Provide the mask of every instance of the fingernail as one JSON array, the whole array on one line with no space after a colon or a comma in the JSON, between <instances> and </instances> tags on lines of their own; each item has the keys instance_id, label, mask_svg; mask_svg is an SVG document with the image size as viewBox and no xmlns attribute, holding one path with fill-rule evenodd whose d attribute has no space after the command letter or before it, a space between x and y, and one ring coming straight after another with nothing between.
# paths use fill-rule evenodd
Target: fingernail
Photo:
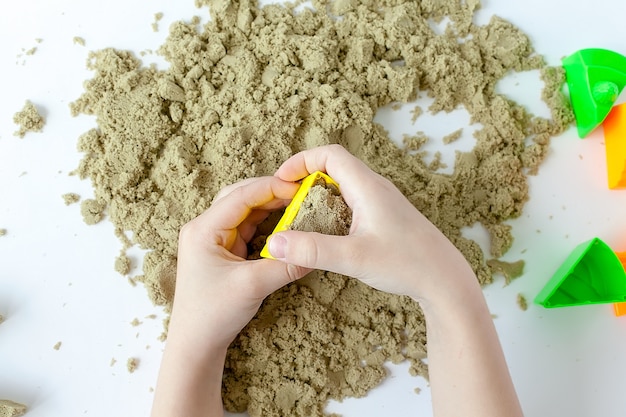
<instances>
[{"instance_id":1,"label":"fingernail","mask_svg":"<svg viewBox=\"0 0 626 417\"><path fill-rule=\"evenodd\" d=\"M281 259L285 257L285 254L287 242L286 238L280 234L276 234L278 235L271 236L269 242L269 249L270 253L274 258Z\"/></svg>"}]
</instances>

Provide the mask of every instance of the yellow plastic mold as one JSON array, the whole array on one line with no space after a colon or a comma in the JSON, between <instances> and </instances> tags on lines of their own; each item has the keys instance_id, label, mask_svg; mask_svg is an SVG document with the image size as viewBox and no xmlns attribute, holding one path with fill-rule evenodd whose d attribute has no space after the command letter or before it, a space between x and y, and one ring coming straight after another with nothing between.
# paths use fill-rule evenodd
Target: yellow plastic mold
<instances>
[{"instance_id":1,"label":"yellow plastic mold","mask_svg":"<svg viewBox=\"0 0 626 417\"><path fill-rule=\"evenodd\" d=\"M267 241L260 254L260 256L264 258L275 259L270 253L267 243L273 234L288 230L298 213L302 203L308 194L309 190L321 180L325 182L326 186L333 186L339 189L339 185L328 175L320 171L316 171L303 179L299 188L291 202L286 208L283 215L274 229L272 235L268 236Z\"/></svg>"}]
</instances>

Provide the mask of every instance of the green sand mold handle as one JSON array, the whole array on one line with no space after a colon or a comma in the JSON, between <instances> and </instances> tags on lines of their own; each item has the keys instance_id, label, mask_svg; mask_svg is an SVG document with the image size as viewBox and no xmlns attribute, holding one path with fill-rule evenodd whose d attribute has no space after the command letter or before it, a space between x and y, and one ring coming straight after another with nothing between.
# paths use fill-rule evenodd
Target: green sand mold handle
<instances>
[{"instance_id":1,"label":"green sand mold handle","mask_svg":"<svg viewBox=\"0 0 626 417\"><path fill-rule=\"evenodd\" d=\"M626 57L616 52L604 49L593 48L580 50L563 59L563 66L566 72L566 77L575 118L579 137L584 138L603 122L626 84Z\"/></svg>"},{"instance_id":2,"label":"green sand mold handle","mask_svg":"<svg viewBox=\"0 0 626 417\"><path fill-rule=\"evenodd\" d=\"M618 256L607 244L598 238L594 238L577 246L571 253L536 297L534 302L548 308L595 304L622 302L626 300L626 273Z\"/></svg>"}]
</instances>

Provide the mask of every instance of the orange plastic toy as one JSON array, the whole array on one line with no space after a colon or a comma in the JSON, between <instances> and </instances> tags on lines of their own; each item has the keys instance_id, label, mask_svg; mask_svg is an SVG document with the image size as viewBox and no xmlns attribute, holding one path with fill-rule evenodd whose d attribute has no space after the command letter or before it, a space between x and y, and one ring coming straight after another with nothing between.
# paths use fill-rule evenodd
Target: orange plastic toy
<instances>
[{"instance_id":1,"label":"orange plastic toy","mask_svg":"<svg viewBox=\"0 0 626 417\"><path fill-rule=\"evenodd\" d=\"M626 103L624 103L613 107L603 123L608 177L608 187L611 189L622 188L626 188Z\"/></svg>"},{"instance_id":2,"label":"orange plastic toy","mask_svg":"<svg viewBox=\"0 0 626 417\"><path fill-rule=\"evenodd\" d=\"M613 308L614 306L614 310L615 316L622 316L626 315L626 302L622 302L620 303L614 303Z\"/></svg>"}]
</instances>

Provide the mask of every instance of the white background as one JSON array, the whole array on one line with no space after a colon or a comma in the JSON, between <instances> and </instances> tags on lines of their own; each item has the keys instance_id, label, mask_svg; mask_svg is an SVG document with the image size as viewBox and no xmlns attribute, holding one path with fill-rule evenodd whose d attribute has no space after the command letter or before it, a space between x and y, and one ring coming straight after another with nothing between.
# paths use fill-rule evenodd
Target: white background
<instances>
[{"instance_id":1,"label":"white background","mask_svg":"<svg viewBox=\"0 0 626 417\"><path fill-rule=\"evenodd\" d=\"M120 246L108 221L92 227L83 224L78 205L65 206L60 195L76 191L84 200L93 194L89 183L67 175L81 160L76 150L77 137L95 124L90 117L71 118L67 104L81 95L83 81L91 76L84 68L88 51L108 47L139 51L156 50L164 41L169 23L207 12L193 7L193 1L139 0L130 1L26 0L5 5L0 16L0 65L2 77L0 108L0 226L9 232L0 239L0 311L8 320L0 326L0 396L30 405L29 416L140 416L149 412L163 344L157 340L162 328L163 311L151 305L142 287L133 287L112 269ZM521 292L531 301L574 246L597 235L618 251L626 251L626 191L607 190L603 137L600 129L583 141L572 130L554 140L549 155L538 176L530 178L531 198L521 218L513 221L515 242L505 260L526 259L526 274L505 289L501 278L485 290L525 413L528 417L553 416L623 416L626 367L626 317L614 318L610 304L549 310L533 305L525 313L516 306L516 295ZM617 0L569 1L567 8L544 0L487 0L476 21L483 24L494 13L511 20L530 36L535 47L554 66L564 56L584 47L602 47L626 54L623 4ZM351 416L431 416L427 382L408 376L403 365L392 369L392 376L366 398L331 405L329 409ZM446 117L422 116L415 126L410 123L409 106L400 111L381 111L377 119L391 126L394 138L419 130L444 135L468 123L462 111ZM540 87L536 74L516 74L502 84L501 90L540 115L547 111L539 99ZM36 104L47 120L43 133L28 134L23 140L11 135L17 128L11 119L27 99ZM441 149L450 159L454 148L471 147L471 137ZM141 361L133 375L126 370L126 360L132 356ZM158 32L151 31L156 11L165 13ZM73 44L74 36L84 37L87 46ZM130 326L134 317L143 322L139 327ZM134 274L141 255L134 253ZM38 50L31 56L23 53L35 46ZM63 343L58 351L52 348L59 341ZM413 391L416 386L423 389L418 396ZM144 318L155 313L158 319Z\"/></svg>"}]
</instances>

